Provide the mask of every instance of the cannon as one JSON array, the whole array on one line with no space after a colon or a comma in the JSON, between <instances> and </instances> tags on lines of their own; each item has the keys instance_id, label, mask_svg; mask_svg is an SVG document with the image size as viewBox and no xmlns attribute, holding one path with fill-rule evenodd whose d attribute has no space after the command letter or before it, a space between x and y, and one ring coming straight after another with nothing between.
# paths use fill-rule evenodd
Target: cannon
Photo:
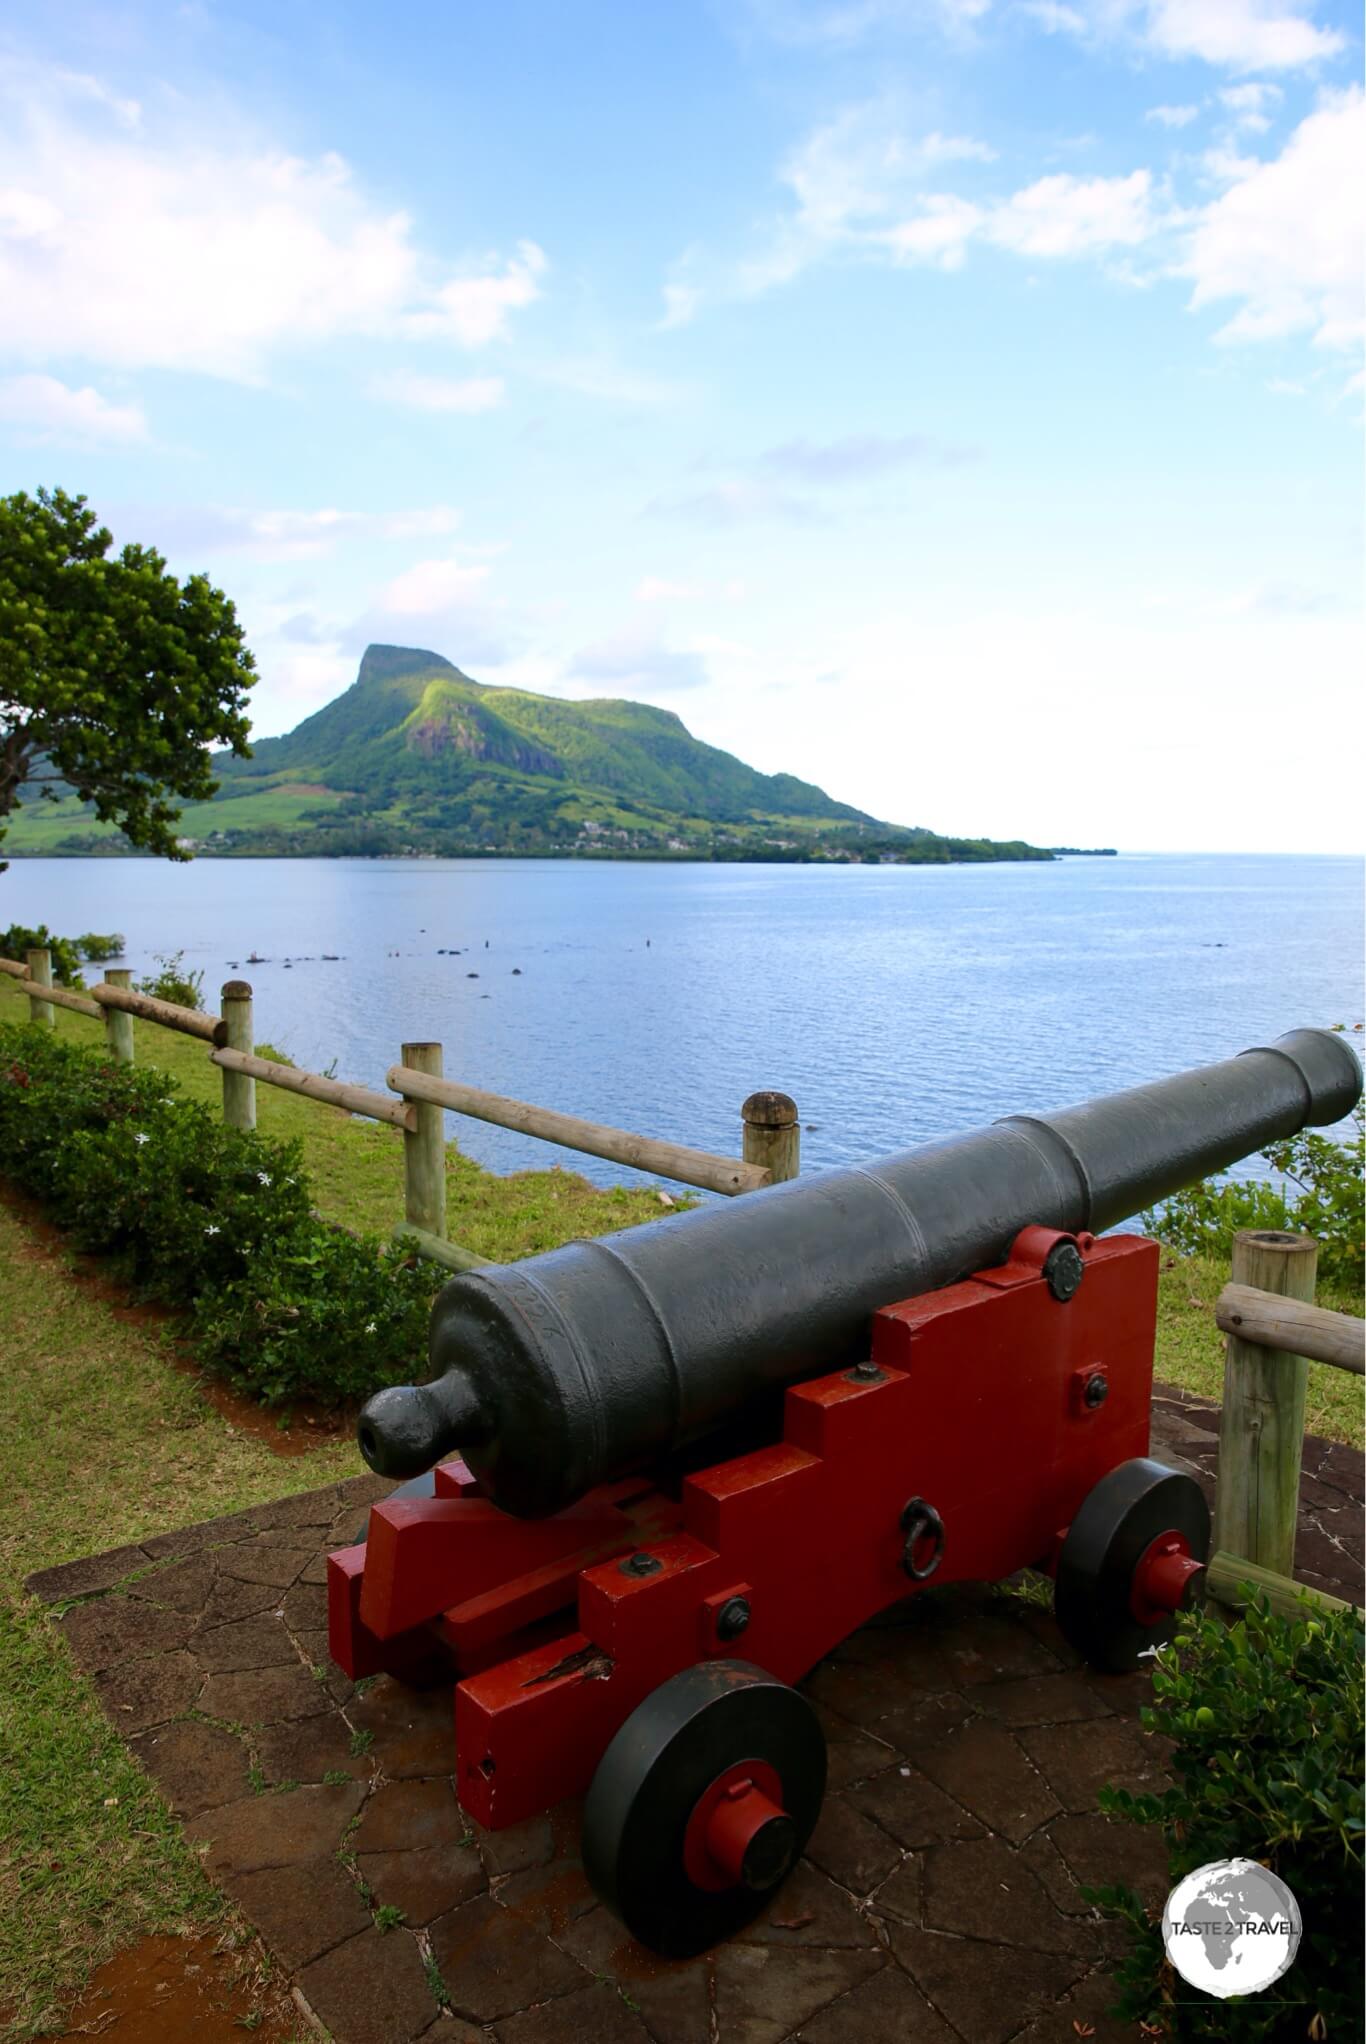
<instances>
[{"instance_id":1,"label":"cannon","mask_svg":"<svg viewBox=\"0 0 1366 2044\"><path fill-rule=\"evenodd\" d=\"M453 1279L434 1302L429 1340L434 1382L380 1391L361 1412L357 1441L373 1470L411 1480L371 1511L364 1538L329 1558L329 1646L348 1675L455 1676L456 1787L467 1812L492 1829L584 1793L583 1858L596 1887L643 1943L675 1957L700 1950L744 1924L769 1898L805 1845L824 1795L824 1742L812 1707L794 1684L846 1635L931 1582L996 1581L1029 1566L1051 1574L1060 1630L1094 1666L1121 1672L1163 1643L1202 1587L1210 1519L1197 1485L1148 1457L1158 1247L1143 1236L1103 1232L1176 1190L1307 1126L1337 1122L1361 1095L1361 1067L1339 1035L1303 1029L1237 1058L1049 1115L1016 1115L970 1134Z\"/></svg>"}]
</instances>

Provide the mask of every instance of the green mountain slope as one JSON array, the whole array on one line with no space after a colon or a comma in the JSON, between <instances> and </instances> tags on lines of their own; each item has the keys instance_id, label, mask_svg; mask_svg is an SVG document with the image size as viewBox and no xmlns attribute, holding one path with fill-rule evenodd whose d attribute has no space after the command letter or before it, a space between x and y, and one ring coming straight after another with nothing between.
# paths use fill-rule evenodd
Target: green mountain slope
<instances>
[{"instance_id":1,"label":"green mountain slope","mask_svg":"<svg viewBox=\"0 0 1366 2044\"><path fill-rule=\"evenodd\" d=\"M789 774L767 775L694 738L673 712L626 700L571 701L479 684L435 652L371 645L351 688L284 736L258 741L249 760L217 754L218 795L183 812L182 833L199 850L226 854L459 853L487 852L779 858L840 857L929 860L1051 857L1033 846L952 839L884 824ZM28 805L13 819L7 852L118 850L123 841L69 796L56 805Z\"/></svg>"}]
</instances>

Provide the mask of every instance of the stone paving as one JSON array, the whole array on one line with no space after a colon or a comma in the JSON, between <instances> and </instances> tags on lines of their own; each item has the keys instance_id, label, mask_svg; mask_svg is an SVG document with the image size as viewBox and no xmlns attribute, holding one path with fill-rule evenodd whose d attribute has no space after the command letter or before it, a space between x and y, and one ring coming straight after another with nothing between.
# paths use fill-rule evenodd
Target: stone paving
<instances>
[{"instance_id":1,"label":"stone paving","mask_svg":"<svg viewBox=\"0 0 1366 2044\"><path fill-rule=\"evenodd\" d=\"M1135 2036L1107 2014L1118 1934L1083 1903L1077 1884L1123 1878L1156 1899L1166 1884L1157 1840L1096 1813L1100 1785L1161 1786L1164 1755L1137 1723L1146 1677L1101 1677L1079 1666L1045 1610L984 1587L928 1594L847 1640L808 1680L830 1742L830 1792L805 1859L764 1915L742 1937L695 1961L670 1965L640 1950L592 1894L578 1860L576 1805L494 1835L472 1826L454 1800L450 1689L409 1692L385 1676L357 1690L327 1660L324 1557L352 1539L365 1505L390 1487L366 1476L51 1570L31 1578L117 1726L228 1891L295 1981L296 1996L341 2044L712 2044L997 2044ZM1304 1579L1361 1599L1361 1456L1306 1441ZM1211 1411L1177 1395L1155 1402L1154 1451L1210 1480Z\"/></svg>"}]
</instances>

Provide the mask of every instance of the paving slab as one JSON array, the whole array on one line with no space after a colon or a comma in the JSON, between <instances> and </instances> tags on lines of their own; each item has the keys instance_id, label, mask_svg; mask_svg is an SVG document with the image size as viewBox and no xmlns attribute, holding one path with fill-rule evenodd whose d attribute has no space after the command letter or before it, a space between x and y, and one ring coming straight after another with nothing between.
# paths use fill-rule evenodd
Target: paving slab
<instances>
[{"instance_id":1,"label":"paving slab","mask_svg":"<svg viewBox=\"0 0 1366 2044\"><path fill-rule=\"evenodd\" d=\"M414 2044L441 2020L420 1950L413 1938L397 1930L381 1934L372 1924L302 1969L296 1985L308 2007L341 2044Z\"/></svg>"},{"instance_id":2,"label":"paving slab","mask_svg":"<svg viewBox=\"0 0 1366 2044\"><path fill-rule=\"evenodd\" d=\"M120 1733L335 2044L666 2044L995 2044L1137 2037L1109 2015L1120 1935L1082 1897L1083 1885L1120 1879L1160 1899L1166 1866L1156 1837L1098 1814L1100 1784L1162 1785L1166 1756L1137 1722L1148 1676L1102 1677L1081 1666L1045 1609L980 1585L932 1591L843 1641L805 1684L829 1741L830 1790L807 1856L766 1911L728 1946L679 1964L642 1950L595 1897L579 1863L577 1803L491 1834L466 1817L455 1796L451 1687L409 1689L385 1676L356 1687L326 1664L325 1553L349 1541L384 1484L369 1475L44 1571L30 1580ZM1302 1571L1340 1595L1360 1595L1361 1457L1309 1441L1301 1516ZM1208 1480L1218 1413L1165 1391L1154 1404L1154 1453Z\"/></svg>"}]
</instances>

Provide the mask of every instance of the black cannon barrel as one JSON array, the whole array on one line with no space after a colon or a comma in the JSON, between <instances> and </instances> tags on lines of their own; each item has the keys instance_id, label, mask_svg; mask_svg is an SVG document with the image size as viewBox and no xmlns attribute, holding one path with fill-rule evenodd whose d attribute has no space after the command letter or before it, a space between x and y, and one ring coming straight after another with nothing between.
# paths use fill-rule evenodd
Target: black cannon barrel
<instances>
[{"instance_id":1,"label":"black cannon barrel","mask_svg":"<svg viewBox=\"0 0 1366 2044\"><path fill-rule=\"evenodd\" d=\"M768 1387L832 1368L855 1349L876 1309L1002 1261L1019 1229L1035 1223L1070 1232L1100 1232L1178 1190L1308 1126L1335 1123L1361 1096L1361 1066L1340 1035L1306 1028L1239 1057L1049 1115L1013 1115L984 1129L851 1168L839 1168L511 1264L458 1275L440 1291L432 1312L429 1355L437 1381L379 1392L362 1411L357 1438L366 1461L381 1474L414 1475L459 1448L498 1504L523 1517L560 1510L591 1487L702 1435Z\"/></svg>"}]
</instances>

